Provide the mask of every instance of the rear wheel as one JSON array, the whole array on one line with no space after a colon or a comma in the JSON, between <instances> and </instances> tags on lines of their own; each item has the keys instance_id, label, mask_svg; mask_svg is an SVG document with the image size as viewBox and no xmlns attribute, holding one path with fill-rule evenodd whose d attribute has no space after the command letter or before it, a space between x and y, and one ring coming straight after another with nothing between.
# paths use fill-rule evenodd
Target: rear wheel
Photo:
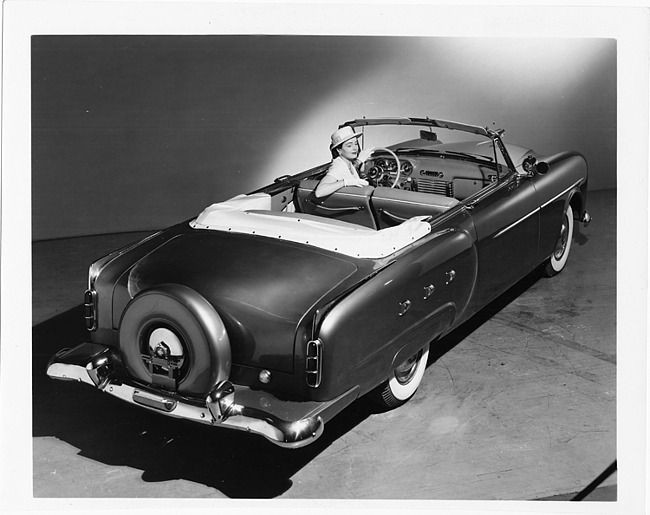
<instances>
[{"instance_id":1,"label":"rear wheel","mask_svg":"<svg viewBox=\"0 0 650 515\"><path fill-rule=\"evenodd\" d=\"M573 235L573 228L574 224L572 207L568 205L563 217L557 242L553 252L544 265L544 273L547 277L551 277L561 272L564 268L568 259Z\"/></svg>"},{"instance_id":2,"label":"rear wheel","mask_svg":"<svg viewBox=\"0 0 650 515\"><path fill-rule=\"evenodd\" d=\"M229 378L231 355L229 339L221 318L210 303L191 289L180 285L164 285L158 288L144 291L135 297L126 308L121 321L119 333L120 349L123 361L129 374L136 379L157 388L175 391L184 395L202 397L218 383Z\"/></svg>"},{"instance_id":3,"label":"rear wheel","mask_svg":"<svg viewBox=\"0 0 650 515\"><path fill-rule=\"evenodd\" d=\"M376 403L385 408L395 408L407 402L415 393L421 382L425 371L428 358L429 348L429 343L426 346L406 360L406 361L396 368L389 378L372 392L371 397Z\"/></svg>"}]
</instances>

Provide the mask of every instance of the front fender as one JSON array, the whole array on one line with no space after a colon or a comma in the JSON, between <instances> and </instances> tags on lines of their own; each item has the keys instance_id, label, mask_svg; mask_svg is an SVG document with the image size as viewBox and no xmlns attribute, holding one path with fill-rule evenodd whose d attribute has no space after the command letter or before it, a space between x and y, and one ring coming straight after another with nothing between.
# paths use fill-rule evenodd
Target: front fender
<instances>
[{"instance_id":1,"label":"front fender","mask_svg":"<svg viewBox=\"0 0 650 515\"><path fill-rule=\"evenodd\" d=\"M582 220L586 212L588 169L586 160L582 155L576 152L563 152L543 159L549 166L549 171L543 175L536 175L533 179L540 205L540 235L538 251L538 262L541 262L549 256L556 243L562 218L567 206L571 204L576 219Z\"/></svg>"}]
</instances>

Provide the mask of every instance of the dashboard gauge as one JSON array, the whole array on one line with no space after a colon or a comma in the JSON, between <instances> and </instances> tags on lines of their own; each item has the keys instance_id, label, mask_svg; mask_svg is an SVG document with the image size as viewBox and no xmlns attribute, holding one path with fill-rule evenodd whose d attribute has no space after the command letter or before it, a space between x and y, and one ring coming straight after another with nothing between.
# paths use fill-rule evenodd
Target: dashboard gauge
<instances>
[{"instance_id":1,"label":"dashboard gauge","mask_svg":"<svg viewBox=\"0 0 650 515\"><path fill-rule=\"evenodd\" d=\"M381 169L377 166L372 166L368 171L367 173L367 177L371 179L376 179L379 175L381 173Z\"/></svg>"},{"instance_id":2,"label":"dashboard gauge","mask_svg":"<svg viewBox=\"0 0 650 515\"><path fill-rule=\"evenodd\" d=\"M408 161L402 161L401 166L401 175L405 176L409 176L412 172L413 168L412 164Z\"/></svg>"}]
</instances>

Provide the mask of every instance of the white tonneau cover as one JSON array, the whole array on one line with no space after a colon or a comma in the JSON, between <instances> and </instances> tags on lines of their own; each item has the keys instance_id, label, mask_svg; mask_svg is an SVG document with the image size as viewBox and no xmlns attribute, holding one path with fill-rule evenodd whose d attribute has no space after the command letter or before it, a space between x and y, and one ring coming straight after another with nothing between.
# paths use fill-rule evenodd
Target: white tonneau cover
<instances>
[{"instance_id":1,"label":"white tonneau cover","mask_svg":"<svg viewBox=\"0 0 650 515\"><path fill-rule=\"evenodd\" d=\"M427 216L414 217L397 226L379 230L375 230L349 223L301 213L279 212L271 211L271 199L268 194L261 193L249 195L239 195L229 200L209 206L189 225L195 229L199 229L251 234L304 244L359 258L383 258L405 247L430 233L431 229Z\"/></svg>"}]
</instances>

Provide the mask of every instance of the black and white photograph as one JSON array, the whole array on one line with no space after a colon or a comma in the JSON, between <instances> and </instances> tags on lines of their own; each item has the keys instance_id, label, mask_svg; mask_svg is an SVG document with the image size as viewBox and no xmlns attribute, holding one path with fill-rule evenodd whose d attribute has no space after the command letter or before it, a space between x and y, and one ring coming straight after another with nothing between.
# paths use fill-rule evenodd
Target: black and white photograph
<instances>
[{"instance_id":1,"label":"black and white photograph","mask_svg":"<svg viewBox=\"0 0 650 515\"><path fill-rule=\"evenodd\" d=\"M3 16L2 301L0 463L3 510L59 511L108 509L147 513L182 510L370 510L448 513L647 513L648 43L650 18L645 7L388 4L89 2L52 3L5 2Z\"/></svg>"}]
</instances>

